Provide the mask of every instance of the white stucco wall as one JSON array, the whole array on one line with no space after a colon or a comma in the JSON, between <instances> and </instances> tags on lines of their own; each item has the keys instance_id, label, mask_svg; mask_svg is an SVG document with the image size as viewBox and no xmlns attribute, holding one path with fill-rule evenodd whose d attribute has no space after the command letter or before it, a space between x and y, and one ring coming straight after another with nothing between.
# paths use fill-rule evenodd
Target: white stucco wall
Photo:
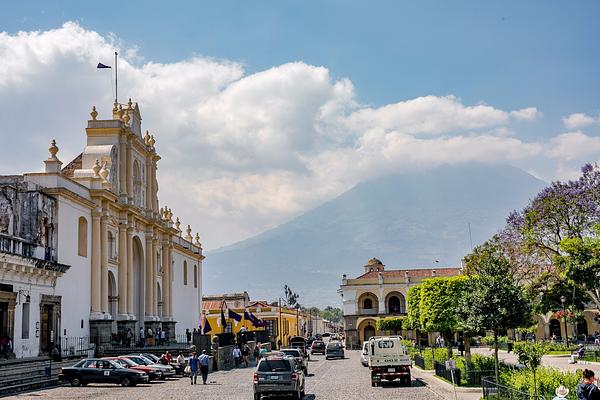
<instances>
[{"instance_id":1,"label":"white stucco wall","mask_svg":"<svg viewBox=\"0 0 600 400\"><path fill-rule=\"evenodd\" d=\"M173 267L172 296L173 302L172 307L173 313L173 317L176 322L176 335L184 335L186 328L191 329L199 327L202 292L202 268L201 264L192 258L173 249ZM184 285L183 268L184 261L187 261L188 269L188 278L187 285ZM198 287L194 289L194 281L193 277L194 265L198 265Z\"/></svg>"},{"instance_id":2,"label":"white stucco wall","mask_svg":"<svg viewBox=\"0 0 600 400\"><path fill-rule=\"evenodd\" d=\"M63 276L57 280L56 294L62 297L61 303L62 307L61 320L61 336L68 337L89 336L89 326L91 278L91 232L92 226L91 213L89 209L64 197L60 196L58 200L58 248L57 252L58 262L72 266ZM78 223L81 216L85 217L88 223L87 236L87 257L78 256ZM83 328L80 327L83 319Z\"/></svg>"}]
</instances>

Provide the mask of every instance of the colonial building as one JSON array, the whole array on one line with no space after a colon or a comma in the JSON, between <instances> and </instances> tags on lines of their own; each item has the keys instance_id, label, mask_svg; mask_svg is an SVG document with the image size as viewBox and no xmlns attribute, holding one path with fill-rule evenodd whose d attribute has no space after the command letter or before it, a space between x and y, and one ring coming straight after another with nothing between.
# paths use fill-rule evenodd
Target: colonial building
<instances>
[{"instance_id":1,"label":"colonial building","mask_svg":"<svg viewBox=\"0 0 600 400\"><path fill-rule=\"evenodd\" d=\"M394 270L387 270L380 260L373 258L364 266L363 274L351 280L344 274L342 279L341 290L345 327L346 341L348 348L357 348L371 336L383 334L377 330L377 320L385 317L406 315L407 310L406 299L409 288L419 284L424 279L436 277L448 277L457 275L463 272L461 268L412 269Z\"/></svg>"},{"instance_id":2,"label":"colonial building","mask_svg":"<svg viewBox=\"0 0 600 400\"><path fill-rule=\"evenodd\" d=\"M110 119L99 119L94 106L85 131L86 144L82 153L63 168L56 143L52 141L44 171L16 176L0 177L0 335L8 335L13 341L13 350L17 357L36 355L49 351L51 343L56 345L65 337L90 337L100 342L110 339L111 334L129 329L136 333L140 327L162 328L172 336L198 326L201 310L201 274L203 255L198 233L193 239L189 224L183 237L178 217L174 223L171 208L159 206L157 172L159 157L156 151L154 136L142 131L140 109L130 100L126 105L115 102Z\"/></svg>"}]
</instances>

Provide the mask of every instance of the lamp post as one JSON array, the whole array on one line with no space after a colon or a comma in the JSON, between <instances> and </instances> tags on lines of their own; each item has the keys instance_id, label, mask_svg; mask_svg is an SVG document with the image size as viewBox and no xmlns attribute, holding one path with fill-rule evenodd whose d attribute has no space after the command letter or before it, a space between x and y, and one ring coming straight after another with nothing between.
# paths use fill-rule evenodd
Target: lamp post
<instances>
[{"instance_id":1,"label":"lamp post","mask_svg":"<svg viewBox=\"0 0 600 400\"><path fill-rule=\"evenodd\" d=\"M565 306L566 298L564 295L560 297L560 300L562 304L563 312L563 318L565 334L566 345L568 346L568 339L567 328L566 315L566 311Z\"/></svg>"}]
</instances>

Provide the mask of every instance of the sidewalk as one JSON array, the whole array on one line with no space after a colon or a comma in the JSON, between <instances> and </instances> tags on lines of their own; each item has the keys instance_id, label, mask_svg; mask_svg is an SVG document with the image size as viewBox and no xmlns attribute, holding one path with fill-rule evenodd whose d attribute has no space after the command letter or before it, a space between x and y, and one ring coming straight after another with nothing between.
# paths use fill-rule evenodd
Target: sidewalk
<instances>
[{"instance_id":1,"label":"sidewalk","mask_svg":"<svg viewBox=\"0 0 600 400\"><path fill-rule=\"evenodd\" d=\"M456 387L456 398L453 386L449 383L435 376L433 371L422 370L414 366L411 371L414 378L420 380L426 384L428 388L441 397L446 400L479 400L482 396L482 388L476 388Z\"/></svg>"},{"instance_id":2,"label":"sidewalk","mask_svg":"<svg viewBox=\"0 0 600 400\"><path fill-rule=\"evenodd\" d=\"M542 365L545 366L567 371L575 372L577 370L586 368L591 369L597 372L600 372L600 363L584 361L579 361L575 364L569 364L570 356L566 355L547 355L542 357ZM510 364L518 364L518 357L513 353L508 353L504 350L499 350L498 355L499 359ZM471 348L472 354L477 354L489 356L493 356L493 349L489 349L484 347L478 348Z\"/></svg>"}]
</instances>

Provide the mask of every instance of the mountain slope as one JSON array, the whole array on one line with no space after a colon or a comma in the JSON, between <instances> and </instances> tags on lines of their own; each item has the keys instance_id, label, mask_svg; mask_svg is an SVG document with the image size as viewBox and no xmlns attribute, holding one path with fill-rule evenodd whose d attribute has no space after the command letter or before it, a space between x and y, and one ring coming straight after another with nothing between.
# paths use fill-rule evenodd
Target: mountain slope
<instances>
[{"instance_id":1,"label":"mountain slope","mask_svg":"<svg viewBox=\"0 0 600 400\"><path fill-rule=\"evenodd\" d=\"M544 186L543 182L517 168L501 165L469 164L458 166L438 168L419 173L391 175L362 183L330 201L278 227L246 240L208 253L205 263L203 289L206 294L247 290L254 299L271 299L280 295L286 283L301 294L300 302L307 305L338 304L340 300L336 292L344 272L350 277L360 276L364 262L371 257L379 257L390 269L412 267L431 267L439 259L439 266L458 266L462 257L469 252L470 246L468 227L470 223L474 245L481 243L501 228L508 213L512 210L521 207Z\"/></svg>"}]
</instances>

